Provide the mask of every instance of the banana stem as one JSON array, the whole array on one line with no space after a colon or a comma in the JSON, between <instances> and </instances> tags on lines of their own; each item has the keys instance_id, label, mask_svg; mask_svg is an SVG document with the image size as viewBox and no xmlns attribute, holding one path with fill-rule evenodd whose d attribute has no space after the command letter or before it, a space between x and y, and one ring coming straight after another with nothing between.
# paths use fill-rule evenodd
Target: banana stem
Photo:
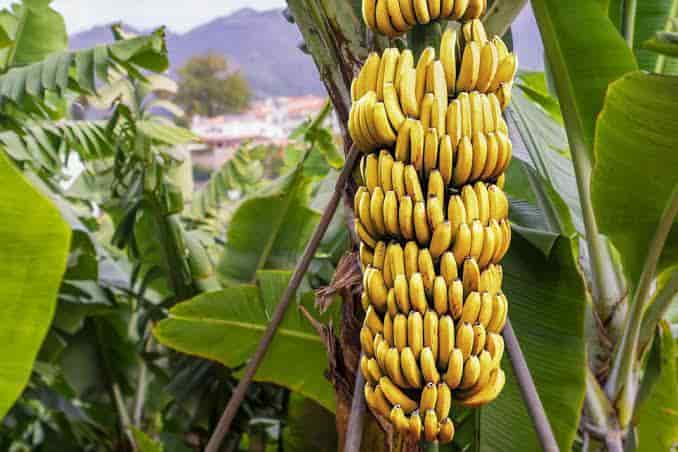
<instances>
[{"instance_id":1,"label":"banana stem","mask_svg":"<svg viewBox=\"0 0 678 452\"><path fill-rule=\"evenodd\" d=\"M299 261L285 291L257 348L254 355L248 363L243 375L232 395L207 445L205 452L217 452L223 439L229 428L245 396L246 392L272 341L284 317L285 313L297 290L334 215L346 184L350 177L360 152L357 148L353 147L347 157L344 167L337 180L332 197L325 208L321 219L305 249L303 256Z\"/></svg>"},{"instance_id":2,"label":"banana stem","mask_svg":"<svg viewBox=\"0 0 678 452\"><path fill-rule=\"evenodd\" d=\"M525 359L512 326L510 320L507 320L503 333L506 346L514 372L519 384L520 391L529 414L532 420L543 450L546 452L559 452L559 448L556 441L552 430Z\"/></svg>"},{"instance_id":3,"label":"banana stem","mask_svg":"<svg viewBox=\"0 0 678 452\"><path fill-rule=\"evenodd\" d=\"M423 442L422 444L422 448L424 452L438 452L439 450L439 443L436 441L432 442Z\"/></svg>"},{"instance_id":4,"label":"banana stem","mask_svg":"<svg viewBox=\"0 0 678 452\"><path fill-rule=\"evenodd\" d=\"M674 0L670 9L664 31L670 31L674 28L673 25L673 19L678 13L678 1ZM655 72L661 75L664 71L666 63L666 55L660 54L657 58L655 66Z\"/></svg>"},{"instance_id":5,"label":"banana stem","mask_svg":"<svg viewBox=\"0 0 678 452\"><path fill-rule=\"evenodd\" d=\"M351 410L348 422L344 448L344 452L356 452L360 451L364 424L365 404L363 387L365 383L362 373L359 369L356 372Z\"/></svg>"},{"instance_id":6,"label":"banana stem","mask_svg":"<svg viewBox=\"0 0 678 452\"><path fill-rule=\"evenodd\" d=\"M660 220L656 232L650 245L638 286L633 298L632 309L627 316L622 336L615 351L612 368L605 386L605 390L611 401L616 399L624 385L629 386L633 377L635 364L637 360L639 338L643 318L651 291L652 284L656 275L657 264L667 238L678 212L678 184L674 189ZM630 394L630 387L626 399L635 400L635 394ZM622 419L622 427L626 428L626 419Z\"/></svg>"},{"instance_id":7,"label":"banana stem","mask_svg":"<svg viewBox=\"0 0 678 452\"><path fill-rule=\"evenodd\" d=\"M629 47L629 48L633 49L634 42L635 24L637 8L637 0L626 0L625 2L623 28L623 33Z\"/></svg>"},{"instance_id":8,"label":"banana stem","mask_svg":"<svg viewBox=\"0 0 678 452\"><path fill-rule=\"evenodd\" d=\"M409 48L412 49L413 54L416 61L424 49L430 46L439 49L442 32L448 24L445 20L440 22L434 22L424 25L416 25L408 34L408 40Z\"/></svg>"}]
</instances>

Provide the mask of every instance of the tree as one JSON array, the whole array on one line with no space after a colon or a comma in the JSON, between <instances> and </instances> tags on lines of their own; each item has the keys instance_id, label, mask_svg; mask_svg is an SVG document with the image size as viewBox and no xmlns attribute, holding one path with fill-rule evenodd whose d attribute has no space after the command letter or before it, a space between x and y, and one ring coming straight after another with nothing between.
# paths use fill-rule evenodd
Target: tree
<instances>
[{"instance_id":1,"label":"tree","mask_svg":"<svg viewBox=\"0 0 678 452\"><path fill-rule=\"evenodd\" d=\"M247 107L251 98L251 90L247 81L239 71L230 71L227 60L221 55L209 53L204 55L194 56L179 70L180 79L178 92L176 101L183 106L188 115L201 115L210 117L227 113L232 113L241 111Z\"/></svg>"}]
</instances>

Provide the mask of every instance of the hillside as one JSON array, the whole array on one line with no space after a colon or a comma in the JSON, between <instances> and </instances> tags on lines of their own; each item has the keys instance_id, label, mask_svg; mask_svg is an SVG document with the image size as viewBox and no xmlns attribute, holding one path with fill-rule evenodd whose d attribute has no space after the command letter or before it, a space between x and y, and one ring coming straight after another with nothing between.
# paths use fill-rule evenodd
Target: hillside
<instances>
[{"instance_id":1,"label":"hillside","mask_svg":"<svg viewBox=\"0 0 678 452\"><path fill-rule=\"evenodd\" d=\"M246 76L258 97L312 94L325 94L312 59L297 48L302 38L295 25L288 23L278 9L261 12L246 8L199 26L183 34L168 32L167 44L174 73L190 56L211 51L226 55L231 65L241 70ZM537 35L537 29L530 11L526 9L514 25L514 40L522 69L541 69L543 51ZM90 47L99 43L112 41L108 26L99 26L71 36L71 47L75 49Z\"/></svg>"}]
</instances>

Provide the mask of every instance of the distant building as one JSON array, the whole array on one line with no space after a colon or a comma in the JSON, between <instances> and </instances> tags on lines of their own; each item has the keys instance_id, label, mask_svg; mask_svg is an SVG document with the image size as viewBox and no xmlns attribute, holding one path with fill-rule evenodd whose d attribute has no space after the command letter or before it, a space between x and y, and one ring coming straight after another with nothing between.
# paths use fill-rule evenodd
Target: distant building
<instances>
[{"instance_id":1,"label":"distant building","mask_svg":"<svg viewBox=\"0 0 678 452\"><path fill-rule=\"evenodd\" d=\"M309 95L297 97L275 97L253 102L248 110L240 114L224 115L210 118L198 116L193 117L192 131L201 138L203 144L192 147L192 157L195 164L213 168L217 168L232 157L234 150L244 142L282 146L286 146L288 135L304 121L317 115L325 104L326 98L318 96ZM333 113L330 120L332 127L335 131L339 130L337 118Z\"/></svg>"}]
</instances>

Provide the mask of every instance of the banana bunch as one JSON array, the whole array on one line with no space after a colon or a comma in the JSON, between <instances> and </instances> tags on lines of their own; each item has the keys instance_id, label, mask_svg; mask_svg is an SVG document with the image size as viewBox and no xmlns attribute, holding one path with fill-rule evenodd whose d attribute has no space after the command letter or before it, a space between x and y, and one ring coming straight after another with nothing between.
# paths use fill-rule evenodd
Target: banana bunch
<instances>
[{"instance_id":1,"label":"banana bunch","mask_svg":"<svg viewBox=\"0 0 678 452\"><path fill-rule=\"evenodd\" d=\"M473 408L494 401L506 382L500 364L505 346L501 333L508 317L508 300L502 290L503 270L500 263L510 247L509 201L503 189L513 150L503 112L509 102L518 62L498 37L489 38L479 18L486 8L486 0L363 0L363 16L371 28L392 37L405 32L415 24L438 18L463 20L460 29L444 31L439 48L425 48L416 62L410 50L393 48L370 54L351 86L352 105L347 128L355 144L363 153L359 173L360 185L354 196L355 228L360 239L359 258L363 276L362 304L366 314L360 333L362 355L359 368L365 378L364 396L372 411L390 420L399 433L417 440L451 442L456 429L449 415L453 403Z\"/></svg>"},{"instance_id":2,"label":"banana bunch","mask_svg":"<svg viewBox=\"0 0 678 452\"><path fill-rule=\"evenodd\" d=\"M436 19L459 20L465 20L476 19L483 15L487 8L487 0L363 0L362 5L363 20L371 30L389 37L396 37L409 31L415 24L426 24Z\"/></svg>"}]
</instances>

